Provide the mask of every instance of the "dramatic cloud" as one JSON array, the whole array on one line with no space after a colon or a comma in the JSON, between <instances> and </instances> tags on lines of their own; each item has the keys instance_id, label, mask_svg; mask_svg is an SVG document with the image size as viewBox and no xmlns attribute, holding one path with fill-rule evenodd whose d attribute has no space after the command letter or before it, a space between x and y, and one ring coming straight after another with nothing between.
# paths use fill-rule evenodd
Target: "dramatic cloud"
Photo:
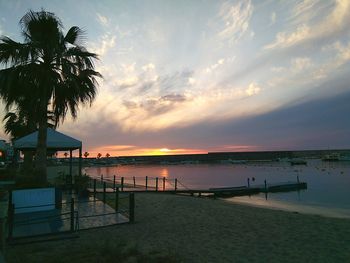
<instances>
[{"instance_id":1,"label":"dramatic cloud","mask_svg":"<svg viewBox=\"0 0 350 263\"><path fill-rule=\"evenodd\" d=\"M231 42L229 43L234 43L238 40L248 31L250 19L253 12L253 6L250 0L246 1L241 1L235 4L230 3L226 2L222 5L219 14L224 24L224 28L219 32L219 36L224 40Z\"/></svg>"},{"instance_id":2,"label":"dramatic cloud","mask_svg":"<svg viewBox=\"0 0 350 263\"><path fill-rule=\"evenodd\" d=\"M94 42L90 43L90 48L92 52L96 53L100 56L103 56L110 50L114 47L115 47L116 41L116 36L108 33L106 34L105 34L96 42Z\"/></svg>"},{"instance_id":3,"label":"dramatic cloud","mask_svg":"<svg viewBox=\"0 0 350 263\"><path fill-rule=\"evenodd\" d=\"M330 1L318 1L304 0L304 1L296 5L293 11L292 22L294 24L299 24L295 31L285 32L285 31L277 33L275 41L265 46L264 49L285 48L308 41L320 39L320 38L324 39L328 37L334 36L344 31L349 29L348 26L350 22L350 0L335 0L334 7L328 14L316 17L316 14L321 14L315 11L315 9L323 10L330 7Z\"/></svg>"},{"instance_id":4,"label":"dramatic cloud","mask_svg":"<svg viewBox=\"0 0 350 263\"><path fill-rule=\"evenodd\" d=\"M246 0L204 1L156 1L152 4L141 1L137 4L109 1L85 2L83 13L74 12L82 7L80 2L72 2L69 8L57 1L38 0L19 5L7 0L2 3L0 29L18 41L22 39L18 25L19 18L29 9L38 10L42 7L57 14L61 19L66 29L77 24L87 32L87 49L98 54L100 59L96 64L96 68L103 76L98 89L98 95L91 108L81 107L76 122L70 118L59 128L83 140L87 149L95 152L125 154L159 154L235 150L283 149L348 145L349 126L341 122L346 122L345 113L349 111L342 98L348 98L350 66L350 0L314 0L268 1Z\"/></svg>"}]
</instances>

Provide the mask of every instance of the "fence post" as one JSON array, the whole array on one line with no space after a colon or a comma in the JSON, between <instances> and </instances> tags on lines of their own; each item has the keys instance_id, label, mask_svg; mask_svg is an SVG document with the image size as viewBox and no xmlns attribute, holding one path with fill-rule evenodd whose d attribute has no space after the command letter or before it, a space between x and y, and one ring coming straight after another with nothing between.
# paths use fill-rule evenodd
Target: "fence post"
<instances>
[{"instance_id":1,"label":"fence post","mask_svg":"<svg viewBox=\"0 0 350 263\"><path fill-rule=\"evenodd\" d=\"M71 198L70 217L70 231L73 232L74 232L74 198Z\"/></svg>"},{"instance_id":2,"label":"fence post","mask_svg":"<svg viewBox=\"0 0 350 263\"><path fill-rule=\"evenodd\" d=\"M297 183L299 184L300 183L299 178L299 176L297 176Z\"/></svg>"},{"instance_id":3,"label":"fence post","mask_svg":"<svg viewBox=\"0 0 350 263\"><path fill-rule=\"evenodd\" d=\"M165 191L165 177L163 177L163 191Z\"/></svg>"},{"instance_id":4,"label":"fence post","mask_svg":"<svg viewBox=\"0 0 350 263\"><path fill-rule=\"evenodd\" d=\"M136 181L135 176L133 176L133 180L134 188L136 188Z\"/></svg>"},{"instance_id":5,"label":"fence post","mask_svg":"<svg viewBox=\"0 0 350 263\"><path fill-rule=\"evenodd\" d=\"M135 202L134 197L134 193L130 193L129 196L129 222L132 223L133 223L135 219L134 216Z\"/></svg>"},{"instance_id":6,"label":"fence post","mask_svg":"<svg viewBox=\"0 0 350 263\"><path fill-rule=\"evenodd\" d=\"M116 177L114 174L113 179L113 188L115 191L116 187Z\"/></svg>"},{"instance_id":7,"label":"fence post","mask_svg":"<svg viewBox=\"0 0 350 263\"><path fill-rule=\"evenodd\" d=\"M104 182L103 185L103 202L106 203L106 182Z\"/></svg>"},{"instance_id":8,"label":"fence post","mask_svg":"<svg viewBox=\"0 0 350 263\"><path fill-rule=\"evenodd\" d=\"M94 201L96 197L96 179L94 179L93 187L94 189L93 188L94 194Z\"/></svg>"},{"instance_id":9,"label":"fence post","mask_svg":"<svg viewBox=\"0 0 350 263\"><path fill-rule=\"evenodd\" d=\"M121 177L121 191L125 190L124 189L124 177Z\"/></svg>"},{"instance_id":10,"label":"fence post","mask_svg":"<svg viewBox=\"0 0 350 263\"><path fill-rule=\"evenodd\" d=\"M265 178L264 183L266 193L267 191L267 182Z\"/></svg>"},{"instance_id":11,"label":"fence post","mask_svg":"<svg viewBox=\"0 0 350 263\"><path fill-rule=\"evenodd\" d=\"M158 177L156 177L156 191L158 191Z\"/></svg>"},{"instance_id":12,"label":"fence post","mask_svg":"<svg viewBox=\"0 0 350 263\"><path fill-rule=\"evenodd\" d=\"M177 177L175 180L175 193L177 190Z\"/></svg>"},{"instance_id":13,"label":"fence post","mask_svg":"<svg viewBox=\"0 0 350 263\"><path fill-rule=\"evenodd\" d=\"M249 189L250 187L250 178L247 179L248 187Z\"/></svg>"},{"instance_id":14,"label":"fence post","mask_svg":"<svg viewBox=\"0 0 350 263\"><path fill-rule=\"evenodd\" d=\"M145 183L146 191L148 188L148 176L146 176Z\"/></svg>"},{"instance_id":15,"label":"fence post","mask_svg":"<svg viewBox=\"0 0 350 263\"><path fill-rule=\"evenodd\" d=\"M118 212L119 208L119 189L120 188L116 187L115 196L115 209L116 213Z\"/></svg>"},{"instance_id":16,"label":"fence post","mask_svg":"<svg viewBox=\"0 0 350 263\"><path fill-rule=\"evenodd\" d=\"M101 174L101 184L103 181L103 174Z\"/></svg>"}]
</instances>

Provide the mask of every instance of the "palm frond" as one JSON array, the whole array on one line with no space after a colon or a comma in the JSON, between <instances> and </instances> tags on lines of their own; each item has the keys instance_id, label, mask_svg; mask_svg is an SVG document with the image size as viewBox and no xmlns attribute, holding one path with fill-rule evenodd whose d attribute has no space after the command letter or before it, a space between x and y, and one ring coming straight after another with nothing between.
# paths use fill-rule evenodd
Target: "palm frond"
<instances>
[{"instance_id":1,"label":"palm frond","mask_svg":"<svg viewBox=\"0 0 350 263\"><path fill-rule=\"evenodd\" d=\"M86 35L85 31L80 28L76 26L74 26L70 28L64 38L64 41L71 44L76 46L80 46L84 44L86 39Z\"/></svg>"},{"instance_id":2,"label":"palm frond","mask_svg":"<svg viewBox=\"0 0 350 263\"><path fill-rule=\"evenodd\" d=\"M7 65L8 64L13 65L26 64L36 59L36 55L30 45L17 42L9 38L10 37L2 36L4 37L0 37L0 63Z\"/></svg>"}]
</instances>

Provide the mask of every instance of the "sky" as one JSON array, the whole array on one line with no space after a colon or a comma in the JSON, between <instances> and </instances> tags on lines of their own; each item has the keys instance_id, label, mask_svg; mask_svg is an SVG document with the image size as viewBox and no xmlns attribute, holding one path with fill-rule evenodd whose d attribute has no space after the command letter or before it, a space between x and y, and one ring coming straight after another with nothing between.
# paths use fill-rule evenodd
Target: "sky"
<instances>
[{"instance_id":1,"label":"sky","mask_svg":"<svg viewBox=\"0 0 350 263\"><path fill-rule=\"evenodd\" d=\"M94 156L99 152L104 156L107 152L113 156L136 155L201 153L221 151L305 150L310 149L350 149L350 52L350 0L322 0L286 1L262 0L218 1L207 0L175 1L170 0L148 1L65 1L33 1L0 0L0 33L22 42L18 21L30 9L37 11L42 8L56 14L63 22L65 33L71 26L79 26L86 31L85 45L87 49L100 55L95 67L104 77L99 81L98 94L91 107L81 107L77 119L67 118L58 130L83 141L83 150ZM8 138L3 131L0 126L0 137ZM5 110L1 107L1 119Z\"/></svg>"}]
</instances>

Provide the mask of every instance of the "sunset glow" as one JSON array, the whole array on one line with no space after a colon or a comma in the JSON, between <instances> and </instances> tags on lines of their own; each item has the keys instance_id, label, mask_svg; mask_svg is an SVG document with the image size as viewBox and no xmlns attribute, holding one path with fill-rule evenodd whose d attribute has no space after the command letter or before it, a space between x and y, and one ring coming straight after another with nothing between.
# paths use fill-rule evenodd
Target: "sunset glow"
<instances>
[{"instance_id":1,"label":"sunset glow","mask_svg":"<svg viewBox=\"0 0 350 263\"><path fill-rule=\"evenodd\" d=\"M18 22L22 15L30 9L37 10L43 8L58 15L67 29L75 25L86 29L86 46L89 51L96 53L100 56L95 68L104 76L99 84L98 95L91 108L81 107L76 120L68 118L58 130L82 141L84 150L90 152L92 157L101 152L104 157L107 152L113 156L134 155L160 155L209 152L216 151L233 151L349 148L350 123L344 113L349 111L350 89L348 83L350 69L350 0L276 1L241 0L219 1L139 1L136 8L131 1L73 1L68 10L66 4L56 1L33 1L2 1L0 15L0 33L20 41ZM85 12L75 13L82 5ZM1 129L0 137L8 138Z\"/></svg>"}]
</instances>

